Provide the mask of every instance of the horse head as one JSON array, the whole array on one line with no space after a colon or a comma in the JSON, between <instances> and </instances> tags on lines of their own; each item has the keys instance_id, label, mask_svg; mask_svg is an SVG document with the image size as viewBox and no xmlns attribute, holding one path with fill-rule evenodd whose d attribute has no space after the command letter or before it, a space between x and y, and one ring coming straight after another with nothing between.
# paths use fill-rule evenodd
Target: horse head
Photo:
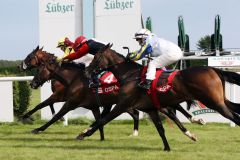
<instances>
[{"instance_id":1,"label":"horse head","mask_svg":"<svg viewBox=\"0 0 240 160\"><path fill-rule=\"evenodd\" d=\"M94 74L101 72L99 71L106 69L108 66L114 64L116 60L113 56L111 48L113 44L108 43L108 44L101 48L95 55L92 61L87 68L86 67L85 73L87 77L87 78L91 78L93 73Z\"/></svg>"},{"instance_id":2,"label":"horse head","mask_svg":"<svg viewBox=\"0 0 240 160\"><path fill-rule=\"evenodd\" d=\"M44 53L47 53L43 51L43 47L41 48L40 49L38 45L33 51L29 54L28 55L22 62L19 67L21 71L22 70L28 70L36 67L40 65L43 60L45 60L45 58L43 58L47 55Z\"/></svg>"},{"instance_id":3,"label":"horse head","mask_svg":"<svg viewBox=\"0 0 240 160\"><path fill-rule=\"evenodd\" d=\"M56 60L56 57L52 55L50 58L49 56L49 60L41 63L37 68L37 70L32 81L31 80L30 86L34 89L35 89L41 86L47 81L51 80L54 75L54 74L60 67L59 68L58 64Z\"/></svg>"}]
</instances>

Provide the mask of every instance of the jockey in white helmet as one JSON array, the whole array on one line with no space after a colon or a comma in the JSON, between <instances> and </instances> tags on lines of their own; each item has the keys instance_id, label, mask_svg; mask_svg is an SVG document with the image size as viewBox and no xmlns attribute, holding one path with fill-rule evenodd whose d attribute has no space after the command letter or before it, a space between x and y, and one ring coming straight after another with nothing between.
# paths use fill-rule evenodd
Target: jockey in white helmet
<instances>
[{"instance_id":1,"label":"jockey in white helmet","mask_svg":"<svg viewBox=\"0 0 240 160\"><path fill-rule=\"evenodd\" d=\"M132 53L130 53L129 58L136 61L141 59L145 57L147 55L151 55L149 56L154 57L152 61L150 61L147 71L146 76L146 81L144 82L140 82L138 86L145 89L149 89L151 85L152 80L155 80L156 68L162 68L171 64L179 60L183 57L183 54L180 48L175 44L171 42L161 38L159 38L148 30L146 29L140 29L135 35L134 39L136 39L141 47L140 49Z\"/></svg>"}]
</instances>

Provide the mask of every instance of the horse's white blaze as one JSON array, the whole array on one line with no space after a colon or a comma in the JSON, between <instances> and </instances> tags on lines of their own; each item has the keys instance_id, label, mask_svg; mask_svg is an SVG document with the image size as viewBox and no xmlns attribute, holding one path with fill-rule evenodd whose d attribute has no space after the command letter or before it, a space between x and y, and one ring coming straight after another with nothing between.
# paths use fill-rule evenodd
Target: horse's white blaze
<instances>
[{"instance_id":1,"label":"horse's white blaze","mask_svg":"<svg viewBox=\"0 0 240 160\"><path fill-rule=\"evenodd\" d=\"M23 60L22 67L25 71L27 68L27 66Z\"/></svg>"}]
</instances>

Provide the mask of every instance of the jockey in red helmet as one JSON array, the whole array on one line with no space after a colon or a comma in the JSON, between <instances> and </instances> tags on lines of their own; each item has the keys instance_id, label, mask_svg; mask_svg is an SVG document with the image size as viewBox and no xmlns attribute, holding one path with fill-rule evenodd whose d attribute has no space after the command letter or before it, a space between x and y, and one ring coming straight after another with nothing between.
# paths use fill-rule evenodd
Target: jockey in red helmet
<instances>
[{"instance_id":1,"label":"jockey in red helmet","mask_svg":"<svg viewBox=\"0 0 240 160\"><path fill-rule=\"evenodd\" d=\"M57 47L61 48L65 53L63 57L57 58L57 60L58 62L66 60L74 60L80 58L84 56L88 53L95 55L101 48L105 46L105 44L94 39L87 39L87 38L83 36L80 36L76 38L74 43L72 42L66 37L59 40ZM93 74L92 80L90 80L90 82L89 86L92 87L98 87L99 85L98 79L95 74L94 76Z\"/></svg>"},{"instance_id":2,"label":"jockey in red helmet","mask_svg":"<svg viewBox=\"0 0 240 160\"><path fill-rule=\"evenodd\" d=\"M84 56L88 53L95 55L99 49L103 47L104 45L104 44L93 39L89 39L89 41L86 37L82 36L80 36L76 38L74 43L70 41L67 37L64 38L59 40L57 48L58 47L59 47L66 53L67 48L69 53L70 54L63 54L65 55L61 58L59 58L59 61L66 60L64 59L73 60L80 58ZM73 49L73 51L70 51L68 47L69 47Z\"/></svg>"}]
</instances>

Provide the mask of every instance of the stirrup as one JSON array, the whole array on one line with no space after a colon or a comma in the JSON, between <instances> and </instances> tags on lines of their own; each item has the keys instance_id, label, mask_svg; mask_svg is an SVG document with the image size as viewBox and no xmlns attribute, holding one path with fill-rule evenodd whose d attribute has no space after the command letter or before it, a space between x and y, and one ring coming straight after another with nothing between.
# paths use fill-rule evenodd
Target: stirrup
<instances>
[{"instance_id":1,"label":"stirrup","mask_svg":"<svg viewBox=\"0 0 240 160\"><path fill-rule=\"evenodd\" d=\"M98 88L99 86L100 85L93 82L90 82L89 84L89 88Z\"/></svg>"},{"instance_id":2,"label":"stirrup","mask_svg":"<svg viewBox=\"0 0 240 160\"><path fill-rule=\"evenodd\" d=\"M146 80L148 81L143 82L145 81L141 81L138 85L138 87L143 88L141 89L149 90L151 86L151 81L150 81Z\"/></svg>"}]
</instances>

